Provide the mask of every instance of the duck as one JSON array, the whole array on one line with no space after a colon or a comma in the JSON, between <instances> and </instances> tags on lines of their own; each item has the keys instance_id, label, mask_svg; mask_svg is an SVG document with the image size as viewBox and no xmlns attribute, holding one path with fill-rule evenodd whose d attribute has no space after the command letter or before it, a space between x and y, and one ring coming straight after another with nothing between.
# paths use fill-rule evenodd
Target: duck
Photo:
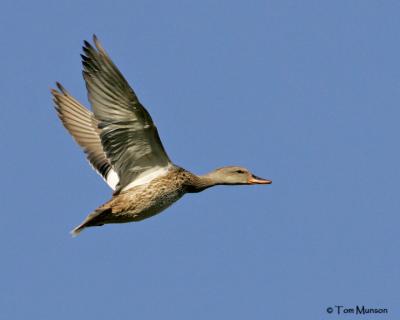
<instances>
[{"instance_id":1,"label":"duck","mask_svg":"<svg viewBox=\"0 0 400 320\"><path fill-rule=\"evenodd\" d=\"M204 175L197 175L174 164L170 159L162 144L158 131L149 113L141 103L134 91L105 50L97 37L93 34L93 45L87 41L84 41L82 58L83 74L92 111L86 108L65 89L60 83L56 81L56 89L51 89L54 105L58 116L64 126L84 152L93 169L99 174L113 191L111 199L93 211L77 226L71 232L72 236L77 236L86 228L120 223L137 222L153 216L163 211L187 193L197 193L217 185L261 185L272 184L271 180L260 178L242 166L227 166L216 169Z\"/></svg>"}]
</instances>

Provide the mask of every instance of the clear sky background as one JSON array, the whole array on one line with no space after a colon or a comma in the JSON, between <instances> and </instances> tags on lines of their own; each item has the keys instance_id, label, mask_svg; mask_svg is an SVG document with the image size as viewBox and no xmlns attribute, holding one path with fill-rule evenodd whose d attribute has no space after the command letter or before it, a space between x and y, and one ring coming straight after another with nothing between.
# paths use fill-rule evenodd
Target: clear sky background
<instances>
[{"instance_id":1,"label":"clear sky background","mask_svg":"<svg viewBox=\"0 0 400 320\"><path fill-rule=\"evenodd\" d=\"M335 305L389 308L389 314L372 317L376 319L400 318L400 234L400 168L400 3L396 1L360 1L2 1L0 14L1 64L0 144L2 165L0 244L0 313L2 319L336 319L344 316L326 314L326 308ZM217 187L196 195L188 195L160 215L136 224L112 225L88 230L73 240L68 232L91 211L111 197L110 190L88 165L83 154L60 123L53 108L49 90L57 80L88 106L79 56L83 39L90 40L93 33L98 35L107 51L133 87L157 124L164 145L174 162L196 173L204 173L222 165L245 165L257 175L274 180L271 186Z\"/></svg>"}]
</instances>

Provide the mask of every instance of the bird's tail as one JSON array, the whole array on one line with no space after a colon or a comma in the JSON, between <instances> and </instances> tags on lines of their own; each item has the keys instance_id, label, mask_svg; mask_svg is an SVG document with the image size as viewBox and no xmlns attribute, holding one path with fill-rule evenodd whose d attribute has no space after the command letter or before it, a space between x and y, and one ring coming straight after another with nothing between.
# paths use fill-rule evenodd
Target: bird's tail
<instances>
[{"instance_id":1,"label":"bird's tail","mask_svg":"<svg viewBox=\"0 0 400 320\"><path fill-rule=\"evenodd\" d=\"M110 209L104 209L98 208L100 209L97 209L86 217L84 221L76 227L70 232L73 238L79 235L85 228L95 226L102 226L104 223L105 214L106 215L112 210Z\"/></svg>"},{"instance_id":2,"label":"bird's tail","mask_svg":"<svg viewBox=\"0 0 400 320\"><path fill-rule=\"evenodd\" d=\"M74 237L78 236L83 230L83 229L87 228L86 227L83 223L79 225L72 230L71 229L70 234L71 234L73 238Z\"/></svg>"}]
</instances>

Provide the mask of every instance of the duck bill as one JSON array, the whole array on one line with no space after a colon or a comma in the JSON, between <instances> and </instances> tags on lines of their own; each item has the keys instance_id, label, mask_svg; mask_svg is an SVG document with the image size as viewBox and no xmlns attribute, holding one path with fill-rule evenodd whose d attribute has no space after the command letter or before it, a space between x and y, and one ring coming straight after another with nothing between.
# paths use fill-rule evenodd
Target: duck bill
<instances>
[{"instance_id":1,"label":"duck bill","mask_svg":"<svg viewBox=\"0 0 400 320\"><path fill-rule=\"evenodd\" d=\"M273 181L265 179L255 176L256 175L252 175L250 179L248 181L249 184L271 184L272 182Z\"/></svg>"}]
</instances>

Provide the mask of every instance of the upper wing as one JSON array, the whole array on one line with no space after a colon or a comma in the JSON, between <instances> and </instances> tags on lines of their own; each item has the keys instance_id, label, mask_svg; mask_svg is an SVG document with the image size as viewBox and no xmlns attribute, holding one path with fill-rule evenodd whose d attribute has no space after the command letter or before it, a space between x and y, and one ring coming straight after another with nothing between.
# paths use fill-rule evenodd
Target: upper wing
<instances>
[{"instance_id":1,"label":"upper wing","mask_svg":"<svg viewBox=\"0 0 400 320\"><path fill-rule=\"evenodd\" d=\"M116 173L112 168L111 164L104 153L97 127L97 121L91 112L83 106L65 90L61 84L57 83L58 90L51 90L58 115L65 127L73 137L76 142L82 147L87 156L87 158L96 171L100 174L114 191L119 180Z\"/></svg>"},{"instance_id":2,"label":"upper wing","mask_svg":"<svg viewBox=\"0 0 400 320\"><path fill-rule=\"evenodd\" d=\"M100 130L100 137L104 151L120 178L117 189L121 190L136 179L162 171L160 169L168 167L171 163L161 143L157 129L147 111L139 102L137 96L107 54L95 36L93 38L95 48L85 41L83 49L85 55L82 55L83 73L88 92L88 97Z\"/></svg>"}]
</instances>

